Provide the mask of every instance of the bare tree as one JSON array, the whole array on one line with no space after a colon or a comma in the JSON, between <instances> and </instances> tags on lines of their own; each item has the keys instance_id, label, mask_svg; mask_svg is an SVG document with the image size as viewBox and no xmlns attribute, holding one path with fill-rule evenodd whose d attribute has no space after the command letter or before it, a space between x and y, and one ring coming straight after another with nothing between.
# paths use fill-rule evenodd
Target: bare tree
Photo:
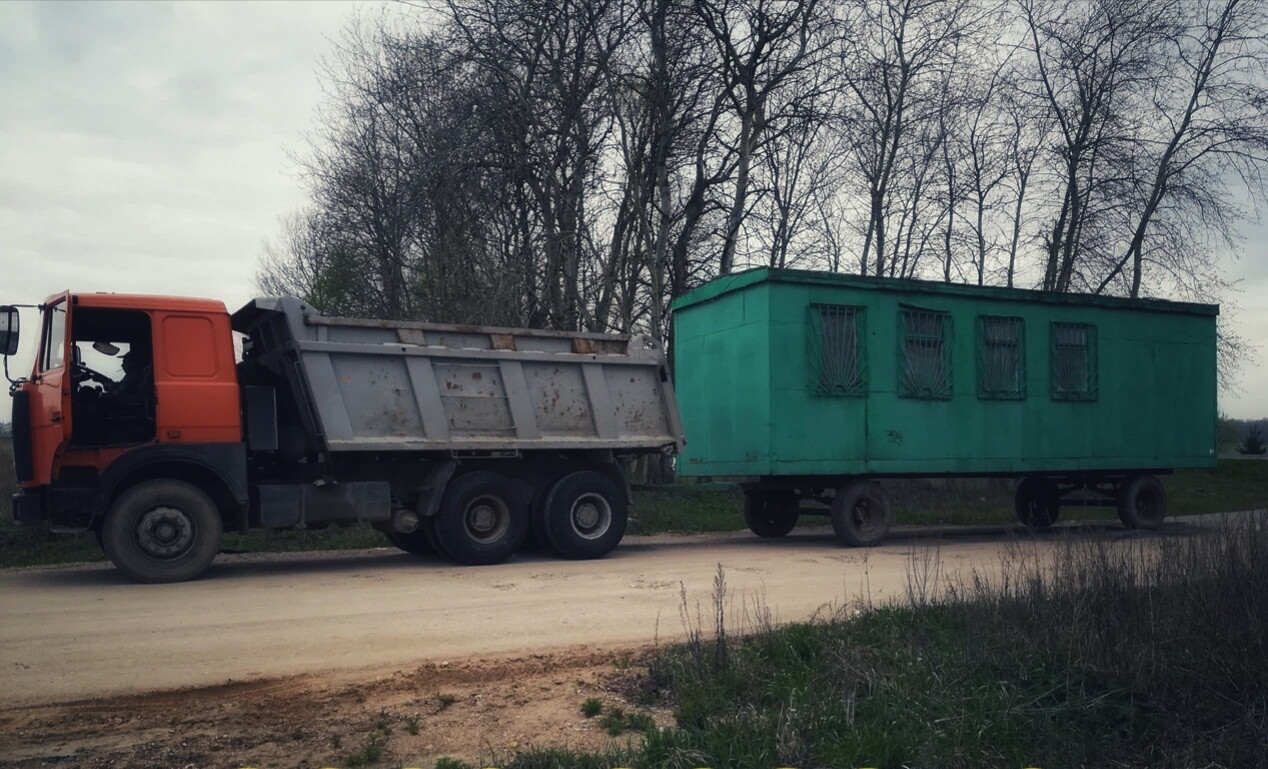
<instances>
[{"instance_id":1,"label":"bare tree","mask_svg":"<svg viewBox=\"0 0 1268 769\"><path fill-rule=\"evenodd\" d=\"M845 101L839 118L840 130L850 138L852 159L866 189L867 218L859 260L859 272L882 275L894 273L887 261L891 254L909 252L904 246L895 252L888 240L895 182L905 163L910 177L909 194L928 173L909 164L915 157L937 158L927 152L930 131L921 127L937 123L944 103L938 90L981 11L972 0L843 0L839 9L836 66L851 99ZM916 209L908 205L901 209L914 216ZM895 223L896 232L901 233L904 225Z\"/></svg>"},{"instance_id":2,"label":"bare tree","mask_svg":"<svg viewBox=\"0 0 1268 769\"><path fill-rule=\"evenodd\" d=\"M1215 258L1233 247L1246 211L1240 196L1261 202L1268 155L1268 5L1254 0L607 0L421 0L433 16L423 19L412 5L354 19L324 73L328 101L300 166L312 200L266 244L257 281L265 291L299 293L328 311L434 320L629 331L641 328L672 338L671 301L702 282L747 264L855 269L864 274L1126 294L1214 300L1226 289Z\"/></svg>"},{"instance_id":3,"label":"bare tree","mask_svg":"<svg viewBox=\"0 0 1268 769\"><path fill-rule=\"evenodd\" d=\"M771 113L777 93L806 83L797 81L798 76L814 66L820 46L813 34L821 23L818 0L787 2L780 0L698 0L694 6L716 49L729 108L738 125L734 142L736 161L734 192L729 205L718 269L719 274L729 273L733 268L738 235L746 213L755 153L772 129L779 130L780 117ZM796 99L784 99L781 104L797 112ZM815 95L798 88L805 99Z\"/></svg>"},{"instance_id":4,"label":"bare tree","mask_svg":"<svg viewBox=\"0 0 1268 769\"><path fill-rule=\"evenodd\" d=\"M1227 199L1228 178L1238 176L1253 195L1263 190L1263 167L1268 161L1268 13L1263 4L1241 0L1202 0L1178 5L1174 29L1168 38L1169 65L1154 78L1140 138L1140 171L1132 182L1139 204L1125 252L1096 289L1101 293L1130 264L1130 297L1140 296L1146 253L1156 254L1156 263L1182 277L1212 273L1209 259L1195 266L1177 262L1175 257L1190 254L1191 249L1179 247L1180 233L1159 218L1189 215L1180 231L1191 233L1209 229L1228 240L1239 209ZM1148 233L1161 227L1173 230L1162 248L1149 248Z\"/></svg>"},{"instance_id":5,"label":"bare tree","mask_svg":"<svg viewBox=\"0 0 1268 769\"><path fill-rule=\"evenodd\" d=\"M448 0L451 21L463 37L468 55L498 89L494 102L506 106L514 140L502 160L515 170L517 181L530 192L533 207L524 223L541 230L542 280L539 287L545 297L544 316L535 322L563 328L595 327L595 320L584 294L593 235L587 205L598 168L597 162L610 125L610 111L605 102L611 62L628 29L624 5L617 0L567 0L561 2L494 0Z\"/></svg>"},{"instance_id":6,"label":"bare tree","mask_svg":"<svg viewBox=\"0 0 1268 769\"><path fill-rule=\"evenodd\" d=\"M1033 93L1054 118L1059 139L1058 205L1047 239L1043 288L1058 293L1089 286L1089 275L1105 262L1105 246L1121 213L1114 183L1130 161L1134 120L1140 116L1139 96L1161 63L1162 45L1176 0L1058 0L1016 0L1027 28L1029 53L1036 63Z\"/></svg>"}]
</instances>

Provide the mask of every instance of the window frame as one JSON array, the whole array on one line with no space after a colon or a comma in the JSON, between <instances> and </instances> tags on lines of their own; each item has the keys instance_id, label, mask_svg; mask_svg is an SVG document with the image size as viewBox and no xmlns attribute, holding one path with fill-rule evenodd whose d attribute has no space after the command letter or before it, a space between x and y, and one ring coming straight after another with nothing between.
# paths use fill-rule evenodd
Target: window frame
<instances>
[{"instance_id":1,"label":"window frame","mask_svg":"<svg viewBox=\"0 0 1268 769\"><path fill-rule=\"evenodd\" d=\"M810 303L808 310L808 355L810 387L814 394L824 397L867 397L868 372L866 346L866 308L862 306L827 303ZM826 341L827 329L825 321L830 318L848 319L848 328L853 331L853 346L834 347ZM853 350L852 372L844 360L839 366L830 362L839 348L846 354ZM836 376L838 370L844 377Z\"/></svg>"},{"instance_id":2,"label":"window frame","mask_svg":"<svg viewBox=\"0 0 1268 769\"><path fill-rule=\"evenodd\" d=\"M1081 322L1051 321L1049 326L1050 340L1050 379L1051 397L1053 401L1096 402L1099 396L1099 353L1097 341L1097 330L1094 324ZM1081 389L1067 389L1059 380L1068 365L1061 360L1063 351L1083 349L1083 380ZM1070 343L1061 341L1061 332L1080 330L1085 332L1081 344Z\"/></svg>"},{"instance_id":3,"label":"window frame","mask_svg":"<svg viewBox=\"0 0 1268 769\"><path fill-rule=\"evenodd\" d=\"M1025 319L1020 316L988 315L978 315L977 320L976 346L977 358L977 394L980 399L989 400L1025 400L1027 393L1025 328ZM1015 383L1010 387L996 387L994 383L989 381L989 375L994 372L991 367L992 353L994 349L1011 349L1015 352L1012 360ZM1005 323L1016 330L1016 336L1013 340L992 339L988 332L991 323Z\"/></svg>"},{"instance_id":4,"label":"window frame","mask_svg":"<svg viewBox=\"0 0 1268 769\"><path fill-rule=\"evenodd\" d=\"M900 304L898 312L898 327L897 392L899 397L922 400L950 400L954 395L952 343L954 338L954 324L951 312ZM940 386L916 386L911 380L912 369L908 365L910 352L913 348L912 343L928 345L936 340L941 356L941 369L944 381ZM918 322L936 318L939 328L939 335L913 332L909 319Z\"/></svg>"},{"instance_id":5,"label":"window frame","mask_svg":"<svg viewBox=\"0 0 1268 769\"><path fill-rule=\"evenodd\" d=\"M63 300L47 306L44 315L44 326L39 355L39 372L46 373L61 370L66 367L68 330L69 322L68 303ZM59 334L56 338L59 343L59 361L56 365L52 364L55 319L60 316Z\"/></svg>"}]
</instances>

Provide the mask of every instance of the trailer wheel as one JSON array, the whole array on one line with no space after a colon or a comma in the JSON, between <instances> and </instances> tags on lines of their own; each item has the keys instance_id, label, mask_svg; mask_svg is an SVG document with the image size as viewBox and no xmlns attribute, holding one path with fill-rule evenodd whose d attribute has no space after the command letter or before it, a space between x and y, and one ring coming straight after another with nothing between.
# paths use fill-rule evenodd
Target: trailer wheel
<instances>
[{"instance_id":1,"label":"trailer wheel","mask_svg":"<svg viewBox=\"0 0 1268 769\"><path fill-rule=\"evenodd\" d=\"M869 547L881 543L893 523L893 513L888 499L880 485L870 481L858 481L847 485L838 491L832 502L831 519L834 531L839 539L848 545L856 547Z\"/></svg>"},{"instance_id":2,"label":"trailer wheel","mask_svg":"<svg viewBox=\"0 0 1268 769\"><path fill-rule=\"evenodd\" d=\"M1060 511L1060 499L1055 484L1048 479L1036 477L1025 477L1018 485L1014 497L1015 513L1018 520L1027 527L1033 529L1047 529L1058 519Z\"/></svg>"},{"instance_id":3,"label":"trailer wheel","mask_svg":"<svg viewBox=\"0 0 1268 769\"><path fill-rule=\"evenodd\" d=\"M203 572L219 552L224 525L214 504L202 490L187 482L171 479L145 481L127 490L116 500L107 513L102 528L102 547L115 566L134 580L145 583L166 583L190 580Z\"/></svg>"},{"instance_id":4,"label":"trailer wheel","mask_svg":"<svg viewBox=\"0 0 1268 769\"><path fill-rule=\"evenodd\" d=\"M466 565L486 565L504 561L519 549L525 538L528 526L527 506L521 499L516 486L506 477L492 471L474 471L458 477L448 484L434 522L434 531L439 548L456 562Z\"/></svg>"},{"instance_id":5,"label":"trailer wheel","mask_svg":"<svg viewBox=\"0 0 1268 769\"><path fill-rule=\"evenodd\" d=\"M572 559L593 559L602 557L614 549L623 537L628 519L628 506L624 491L614 479L600 472L586 470L572 473L559 480L548 493L544 507L544 531L547 543L562 557Z\"/></svg>"},{"instance_id":6,"label":"trailer wheel","mask_svg":"<svg viewBox=\"0 0 1268 769\"><path fill-rule=\"evenodd\" d=\"M436 552L428 540L420 522L419 528L409 533L390 531L384 533L389 541L395 546L401 550L408 553L422 556L431 555Z\"/></svg>"},{"instance_id":7,"label":"trailer wheel","mask_svg":"<svg viewBox=\"0 0 1268 769\"><path fill-rule=\"evenodd\" d=\"M777 538L784 537L794 529L799 517L796 494L789 492L750 491L744 493L744 519L751 532L760 537L767 538Z\"/></svg>"},{"instance_id":8,"label":"trailer wheel","mask_svg":"<svg viewBox=\"0 0 1268 769\"><path fill-rule=\"evenodd\" d=\"M1117 511L1121 521L1129 528L1150 530L1158 528L1165 518L1167 507L1167 497L1164 485L1154 475L1137 475L1129 478L1119 487L1117 495Z\"/></svg>"}]
</instances>

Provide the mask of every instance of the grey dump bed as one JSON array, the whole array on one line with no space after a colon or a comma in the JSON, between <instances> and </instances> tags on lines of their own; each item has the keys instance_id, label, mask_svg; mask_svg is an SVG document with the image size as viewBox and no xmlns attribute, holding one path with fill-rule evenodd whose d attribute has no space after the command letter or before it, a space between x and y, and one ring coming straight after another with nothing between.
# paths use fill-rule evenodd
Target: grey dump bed
<instances>
[{"instance_id":1,"label":"grey dump bed","mask_svg":"<svg viewBox=\"0 0 1268 769\"><path fill-rule=\"evenodd\" d=\"M643 337L322 317L295 298L257 298L233 314L234 329L248 335L245 367L260 365L285 382L277 396L294 398L307 438L317 449L332 451L469 451L611 449L618 452L648 452L681 447L681 429L662 351Z\"/></svg>"}]
</instances>

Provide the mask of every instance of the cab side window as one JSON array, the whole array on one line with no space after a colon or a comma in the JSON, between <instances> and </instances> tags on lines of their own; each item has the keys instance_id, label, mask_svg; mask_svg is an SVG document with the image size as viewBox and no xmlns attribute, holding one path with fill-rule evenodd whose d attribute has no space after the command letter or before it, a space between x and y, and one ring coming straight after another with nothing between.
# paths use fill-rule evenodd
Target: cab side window
<instances>
[{"instance_id":1,"label":"cab side window","mask_svg":"<svg viewBox=\"0 0 1268 769\"><path fill-rule=\"evenodd\" d=\"M41 352L40 371L50 371L62 368L64 364L64 360L66 325L66 312L65 303L53 307L46 317L46 324L44 336L44 346Z\"/></svg>"}]
</instances>

